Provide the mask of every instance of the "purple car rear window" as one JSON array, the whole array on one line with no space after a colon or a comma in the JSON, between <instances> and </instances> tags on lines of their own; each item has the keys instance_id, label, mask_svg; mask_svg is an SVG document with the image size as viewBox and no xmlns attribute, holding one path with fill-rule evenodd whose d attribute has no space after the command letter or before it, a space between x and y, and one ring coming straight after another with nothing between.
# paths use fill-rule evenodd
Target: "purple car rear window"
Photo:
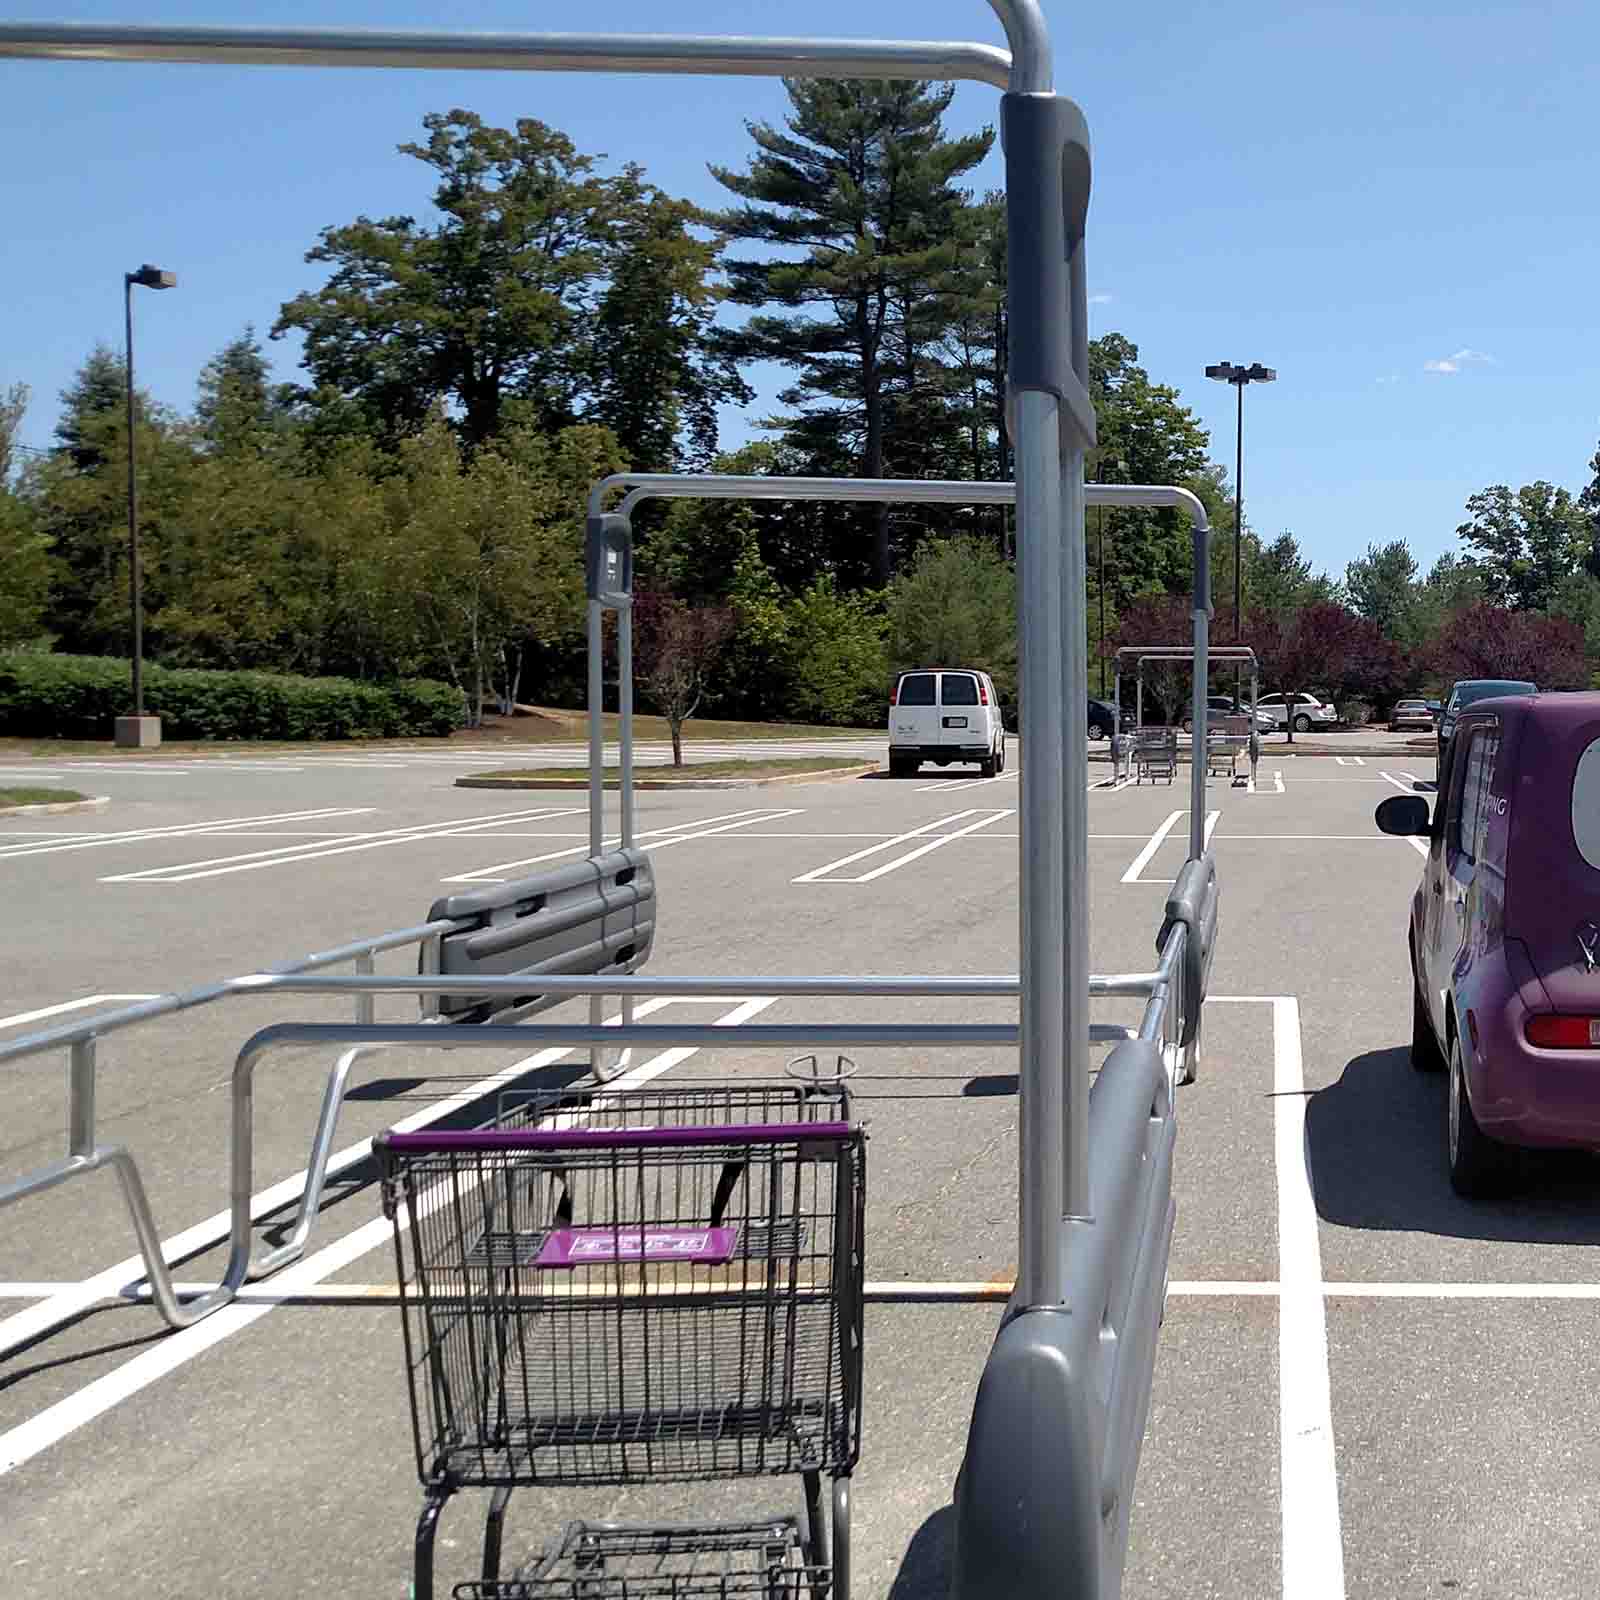
<instances>
[{"instance_id":1,"label":"purple car rear window","mask_svg":"<svg viewBox=\"0 0 1600 1600\"><path fill-rule=\"evenodd\" d=\"M1589 743L1582 753L1575 771L1571 801L1571 817L1574 836L1579 851L1586 863L1593 868L1600 869L1600 738Z\"/></svg>"},{"instance_id":2,"label":"purple car rear window","mask_svg":"<svg viewBox=\"0 0 1600 1600\"><path fill-rule=\"evenodd\" d=\"M1474 730L1466 753L1465 770L1457 819L1457 848L1474 862L1481 856L1490 810L1490 794L1495 759L1499 744L1499 732L1491 727Z\"/></svg>"}]
</instances>

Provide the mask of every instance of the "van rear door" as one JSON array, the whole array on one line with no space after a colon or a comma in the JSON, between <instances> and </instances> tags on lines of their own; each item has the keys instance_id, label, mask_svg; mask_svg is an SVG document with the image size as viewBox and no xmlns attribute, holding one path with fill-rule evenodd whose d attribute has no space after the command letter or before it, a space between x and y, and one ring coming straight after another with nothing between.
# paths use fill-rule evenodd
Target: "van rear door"
<instances>
[{"instance_id":1,"label":"van rear door","mask_svg":"<svg viewBox=\"0 0 1600 1600\"><path fill-rule=\"evenodd\" d=\"M910 672L902 675L897 683L893 704L890 709L890 746L932 748L940 743L937 673L929 672Z\"/></svg>"},{"instance_id":2,"label":"van rear door","mask_svg":"<svg viewBox=\"0 0 1600 1600\"><path fill-rule=\"evenodd\" d=\"M986 707L987 691L980 691L977 675L967 672L946 672L941 674L939 730L937 735L941 744L954 747L990 746L991 742Z\"/></svg>"}]
</instances>

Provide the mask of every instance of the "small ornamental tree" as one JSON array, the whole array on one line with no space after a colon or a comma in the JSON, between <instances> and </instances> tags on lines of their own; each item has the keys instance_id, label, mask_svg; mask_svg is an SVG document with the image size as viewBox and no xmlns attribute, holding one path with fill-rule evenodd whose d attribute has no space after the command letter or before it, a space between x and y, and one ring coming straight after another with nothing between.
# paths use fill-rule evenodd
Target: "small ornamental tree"
<instances>
[{"instance_id":1,"label":"small ornamental tree","mask_svg":"<svg viewBox=\"0 0 1600 1600\"><path fill-rule=\"evenodd\" d=\"M1193 603L1189 595L1153 594L1136 599L1119 617L1117 631L1107 640L1106 651L1114 659L1116 649L1127 646L1155 646L1190 647L1193 639ZM1192 693L1192 669L1187 663L1145 661L1143 668L1145 702L1153 700L1171 722L1181 721ZM1138 670L1130 657L1124 664L1125 675L1131 680Z\"/></svg>"},{"instance_id":2,"label":"small ornamental tree","mask_svg":"<svg viewBox=\"0 0 1600 1600\"><path fill-rule=\"evenodd\" d=\"M1532 681L1542 689L1584 688L1589 681L1583 630L1575 621L1480 603L1461 610L1445 621L1424 652L1430 668L1446 683L1465 678L1500 678Z\"/></svg>"},{"instance_id":3,"label":"small ornamental tree","mask_svg":"<svg viewBox=\"0 0 1600 1600\"><path fill-rule=\"evenodd\" d=\"M731 607L690 607L666 590L637 589L633 602L635 671L650 700L668 720L675 767L682 766L682 727L700 707L720 655L735 631L736 619Z\"/></svg>"},{"instance_id":4,"label":"small ornamental tree","mask_svg":"<svg viewBox=\"0 0 1600 1600\"><path fill-rule=\"evenodd\" d=\"M1265 688L1290 696L1309 691L1381 696L1392 690L1404 673L1399 649L1374 625L1334 602L1317 602L1286 612L1252 614L1248 621L1247 636L1257 655ZM1289 702L1287 721L1288 741L1293 742L1293 700Z\"/></svg>"}]
</instances>

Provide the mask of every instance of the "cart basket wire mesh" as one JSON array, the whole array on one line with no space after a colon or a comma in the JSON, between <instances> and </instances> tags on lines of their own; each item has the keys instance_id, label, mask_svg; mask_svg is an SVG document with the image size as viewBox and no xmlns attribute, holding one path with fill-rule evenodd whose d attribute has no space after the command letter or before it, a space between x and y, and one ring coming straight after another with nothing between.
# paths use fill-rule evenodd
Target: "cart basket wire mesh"
<instances>
[{"instance_id":1,"label":"cart basket wire mesh","mask_svg":"<svg viewBox=\"0 0 1600 1600\"><path fill-rule=\"evenodd\" d=\"M459 1584L453 1591L456 1600L709 1600L713 1597L760 1596L767 1600L826 1596L831 1588L829 1568L805 1565L798 1519L781 1516L758 1522L642 1529L581 1522L571 1523L551 1546L512 1578Z\"/></svg>"},{"instance_id":2,"label":"cart basket wire mesh","mask_svg":"<svg viewBox=\"0 0 1600 1600\"><path fill-rule=\"evenodd\" d=\"M628 1484L851 1470L858 1458L861 1408L864 1132L850 1122L844 1089L744 1084L606 1093L553 1115L538 1099L502 1109L495 1126L479 1130L385 1133L375 1141L394 1230L417 1461L424 1484L440 1486Z\"/></svg>"}]
</instances>

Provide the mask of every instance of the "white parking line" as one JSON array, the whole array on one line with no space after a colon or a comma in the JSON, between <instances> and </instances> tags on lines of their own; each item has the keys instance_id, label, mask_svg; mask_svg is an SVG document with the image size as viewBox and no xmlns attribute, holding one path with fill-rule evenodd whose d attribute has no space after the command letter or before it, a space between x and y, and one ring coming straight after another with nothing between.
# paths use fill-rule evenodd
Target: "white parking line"
<instances>
[{"instance_id":1,"label":"white parking line","mask_svg":"<svg viewBox=\"0 0 1600 1600\"><path fill-rule=\"evenodd\" d=\"M780 820L785 817L803 814L803 808L783 808L726 814L703 820L721 826L702 826L689 822L636 832L636 840L650 839L652 853L676 844L739 830L764 822ZM535 856L497 864L468 873L441 879L446 883L488 883L506 881L493 875L568 856L588 854L587 843ZM606 849L619 845L619 838L610 837L603 842Z\"/></svg>"},{"instance_id":2,"label":"white parking line","mask_svg":"<svg viewBox=\"0 0 1600 1600\"><path fill-rule=\"evenodd\" d=\"M979 815L984 808L969 808L941 817L908 831L891 837L791 879L794 884L821 882L850 883L867 882L955 839L989 826L1015 813L1015 808L986 810L979 821L949 833L938 833L945 825ZM916 839L925 839L930 835L938 835L932 841L864 875L844 878L830 877L838 870Z\"/></svg>"},{"instance_id":3,"label":"white parking line","mask_svg":"<svg viewBox=\"0 0 1600 1600\"><path fill-rule=\"evenodd\" d=\"M77 835L68 838L53 834L37 843L0 846L0 860L59 853L120 844L208 835L234 829L252 829L257 826L370 814L376 807L324 807L316 809L251 817L223 819L210 823L199 823Z\"/></svg>"},{"instance_id":4,"label":"white parking line","mask_svg":"<svg viewBox=\"0 0 1600 1600\"><path fill-rule=\"evenodd\" d=\"M98 994L40 1009L0 1018L0 1029L14 1027L103 1003L143 1001L158 997L151 994L120 994Z\"/></svg>"},{"instance_id":5,"label":"white parking line","mask_svg":"<svg viewBox=\"0 0 1600 1600\"><path fill-rule=\"evenodd\" d=\"M397 845L418 843L489 827L498 821L513 822L535 821L576 814L581 808L546 808L391 829L349 836L356 842L334 845L290 845L197 862L147 869L100 878L101 883L148 883L178 884L225 875L287 865Z\"/></svg>"},{"instance_id":6,"label":"white parking line","mask_svg":"<svg viewBox=\"0 0 1600 1600\"><path fill-rule=\"evenodd\" d=\"M1283 1594L1296 1600L1341 1600L1345 1593L1319 1233L1306 1142L1306 1104L1298 1000L1292 996L1273 999L1275 1157L1278 1194L1280 1433Z\"/></svg>"},{"instance_id":7,"label":"white parking line","mask_svg":"<svg viewBox=\"0 0 1600 1600\"><path fill-rule=\"evenodd\" d=\"M1270 790L1265 787L1258 789L1254 778L1247 779L1246 792L1252 794L1276 793L1281 794L1285 792L1283 777L1281 769L1275 769L1271 775L1273 786Z\"/></svg>"},{"instance_id":8,"label":"white parking line","mask_svg":"<svg viewBox=\"0 0 1600 1600\"><path fill-rule=\"evenodd\" d=\"M1119 880L1124 884L1165 883L1170 880L1146 880L1139 875L1165 841L1179 820L1190 814L1185 810L1179 810L1171 813L1156 830ZM1220 810L1207 813L1204 826L1204 844L1209 844L1220 815Z\"/></svg>"},{"instance_id":9,"label":"white parking line","mask_svg":"<svg viewBox=\"0 0 1600 1600\"><path fill-rule=\"evenodd\" d=\"M276 1304L227 1305L191 1327L179 1331L0 1436L0 1476L6 1475L44 1450L190 1360L270 1314ZM285 1270L272 1281L279 1295L293 1294L317 1284L393 1238L395 1225L381 1215ZM683 1046L660 1053L606 1085L609 1093L640 1087L699 1052ZM505 1081L541 1061L566 1055L564 1050L550 1050L516 1064L439 1105L452 1107L485 1096ZM768 997L746 1000L715 1021L714 1026L736 1028L774 1002ZM445 1113L430 1106L395 1128L408 1129L422 1126ZM0 1324L0 1353L8 1326L44 1309L38 1305ZM672 1002L666 998L640 1004L636 1017Z\"/></svg>"}]
</instances>

